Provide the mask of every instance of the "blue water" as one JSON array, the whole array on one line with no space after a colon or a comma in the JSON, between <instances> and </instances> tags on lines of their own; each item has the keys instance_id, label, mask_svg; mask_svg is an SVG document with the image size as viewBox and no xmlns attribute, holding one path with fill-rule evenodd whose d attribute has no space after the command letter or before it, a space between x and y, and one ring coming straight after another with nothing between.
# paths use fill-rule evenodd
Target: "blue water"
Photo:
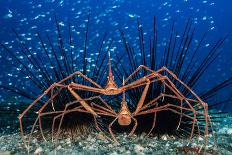
<instances>
[{"instance_id":1,"label":"blue water","mask_svg":"<svg viewBox=\"0 0 232 155\"><path fill-rule=\"evenodd\" d=\"M193 1L195 0L183 0L177 1L171 0L167 1L159 0L154 1L150 0L143 1L137 0L130 1L122 0L112 1L114 0L104 1L95 0L83 1L71 1L54 0L36 1L15 1L9 0L0 2L0 38L1 42L11 44L11 40L15 38L11 28L15 28L29 43L33 48L39 41L33 38L35 33L39 32L43 35L47 32L52 35L55 28L54 19L54 15L57 15L62 29L66 30L69 23L77 28L75 33L80 34L74 37L77 41L81 40L85 30L84 25L89 9L91 13L89 41L91 47L96 47L99 43L95 39L100 39L104 32L108 32L112 38L118 38L118 29L124 30L129 37L132 38L136 36L136 18L139 17L146 33L151 32L153 16L156 16L159 38L165 38L167 38L170 31L171 25L174 19L179 31L183 31L184 26L189 16L193 21L197 31L195 36L195 40L198 40L202 33L208 32L207 42L205 42L206 50L219 38L231 33L232 21L232 13L231 8L232 2L228 0L217 1L209 0ZM210 87L223 80L231 76L232 72L231 61L232 57L231 50L232 46L231 41L231 36L229 36L222 48L222 53L218 59L205 74L204 79L202 79L203 83ZM4 70L9 67L1 61L0 62ZM3 71L0 77L5 80L6 75ZM221 94L232 95L229 91L226 91ZM228 104L226 110L232 110L231 106ZM1 55L6 56L2 50ZM203 51L201 55L205 55Z\"/></svg>"},{"instance_id":2,"label":"blue water","mask_svg":"<svg viewBox=\"0 0 232 155\"><path fill-rule=\"evenodd\" d=\"M40 49L38 47L38 39L35 39L35 33L40 32L44 38L46 33L54 37L55 24L54 15L56 15L60 23L61 29L66 31L69 23L75 28L73 36L76 43L80 43L83 39L85 28L86 19L89 11L91 12L90 22L89 39L90 51L99 46L99 42L104 32L108 32L109 36L119 40L119 34L118 29L124 30L129 39L132 43L137 34L136 18L139 17L140 21L143 25L145 36L148 36L152 30L153 18L155 15L157 24L159 36L159 43L162 47L162 39L167 39L171 29L172 21L174 21L178 32L182 32L188 18L191 18L196 28L196 33L194 37L195 41L199 41L200 37L204 32L208 33L207 39L204 44L199 56L199 61L204 54L204 51L209 49L217 39L231 33L232 21L232 13L231 8L232 2L229 0L202 0L198 1L192 0L155 0L114 0L109 0L105 1L97 0L82 1L70 0L65 1L61 0L29 1L22 0L20 1L6 0L0 2L0 41L9 45L16 49L15 38L11 28L14 28L26 40L29 47L37 48L34 52L39 55ZM221 54L205 73L199 82L200 87L197 87L196 90L205 91L203 90L214 86L218 83L232 76L232 67L231 62L232 56L231 52L232 46L231 34L226 40L221 49ZM1 69L2 71L0 75L2 83L12 85L17 81L21 83L20 77L14 74L14 71L11 66L0 59ZM215 100L232 97L231 90L231 86L228 86L219 93ZM223 107L223 110L232 111L232 105L229 103ZM8 94L3 91L0 96L3 102ZM1 48L1 57L7 57L7 54ZM67 30L64 34L64 40L67 39ZM120 47L115 50L120 53Z\"/></svg>"}]
</instances>

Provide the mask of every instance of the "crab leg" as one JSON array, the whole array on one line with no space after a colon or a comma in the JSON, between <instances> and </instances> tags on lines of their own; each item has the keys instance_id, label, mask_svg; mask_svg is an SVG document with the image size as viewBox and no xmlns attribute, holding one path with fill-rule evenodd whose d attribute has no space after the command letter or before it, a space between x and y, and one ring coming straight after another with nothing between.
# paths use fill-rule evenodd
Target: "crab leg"
<instances>
[{"instance_id":1,"label":"crab leg","mask_svg":"<svg viewBox=\"0 0 232 155\"><path fill-rule=\"evenodd\" d=\"M53 89L56 87L61 87L62 90L65 86L57 83L55 83L49 87L46 91L35 100L23 111L24 112L20 114L18 118L19 118L20 128L21 133L22 137L24 137L24 133L23 128L22 119L27 112L36 104L37 104L40 99L41 99L46 95ZM54 94L53 97L51 98L54 98ZM58 94L57 92L56 95ZM43 107L45 107L44 105Z\"/></svg>"},{"instance_id":2,"label":"crab leg","mask_svg":"<svg viewBox=\"0 0 232 155\"><path fill-rule=\"evenodd\" d=\"M78 71L76 72L75 72L62 80L57 83L61 83L60 84L68 80L77 75L79 75L80 76L94 85L99 88L103 88L91 79L86 76L79 71Z\"/></svg>"},{"instance_id":3,"label":"crab leg","mask_svg":"<svg viewBox=\"0 0 232 155\"><path fill-rule=\"evenodd\" d=\"M148 132L147 137L149 136L155 127L156 122L156 118L157 112L154 112L154 117L152 127L150 131ZM158 106L158 104L157 101L155 105L157 106L155 108L159 107Z\"/></svg>"},{"instance_id":4,"label":"crab leg","mask_svg":"<svg viewBox=\"0 0 232 155\"><path fill-rule=\"evenodd\" d=\"M135 113L134 111L135 114L138 113L142 106L143 106L144 102L145 99L149 88L150 82L150 81L149 79L144 89L139 101L136 108Z\"/></svg>"},{"instance_id":5,"label":"crab leg","mask_svg":"<svg viewBox=\"0 0 232 155\"><path fill-rule=\"evenodd\" d=\"M72 112L81 112L88 113L92 114L88 111L85 110L87 109L80 109L84 107L80 106L79 106L73 109L67 110L65 109L61 114L56 116L53 120L53 128L52 126L53 130L52 135L53 135L54 132L54 125L57 118L61 117L61 118L58 129L58 130L56 135L57 139L60 133L60 130L63 120L65 114ZM116 116L106 111L102 110L95 109L93 108L96 112L98 115L102 115L114 117ZM94 121L97 129L101 132L106 139L112 141L111 139L104 134L101 129L98 125L97 121L95 116L92 117L94 117ZM53 140L53 136L52 137L52 141ZM69 105L71 105L70 103Z\"/></svg>"},{"instance_id":6,"label":"crab leg","mask_svg":"<svg viewBox=\"0 0 232 155\"><path fill-rule=\"evenodd\" d=\"M138 124L137 120L133 117L131 118L134 120L135 124L132 129L129 135L130 136L132 136L134 133L138 125Z\"/></svg>"},{"instance_id":7,"label":"crab leg","mask_svg":"<svg viewBox=\"0 0 232 155\"><path fill-rule=\"evenodd\" d=\"M118 144L119 144L112 131L112 127L111 129L112 126L118 118L117 116L109 125L108 128L111 135L115 143L116 142Z\"/></svg>"},{"instance_id":8,"label":"crab leg","mask_svg":"<svg viewBox=\"0 0 232 155\"><path fill-rule=\"evenodd\" d=\"M193 120L192 130L190 135L190 139L192 139L194 130L195 124L197 121L196 116L197 112L191 109L183 108L183 107L170 104L166 104L166 105L158 107L158 108L151 109L146 111L139 112L136 116L141 115L152 113L161 111L165 110L169 110L174 112L175 113L182 115L188 118ZM173 109L171 109L171 107L178 108L178 109L182 109L193 112L194 116L195 117L192 117L188 115L181 113Z\"/></svg>"},{"instance_id":9,"label":"crab leg","mask_svg":"<svg viewBox=\"0 0 232 155\"><path fill-rule=\"evenodd\" d=\"M147 67L143 65L140 65L134 72L125 79L125 83L126 83L138 72L142 69L146 69L144 70L148 71L152 73L156 73L156 72Z\"/></svg>"},{"instance_id":10,"label":"crab leg","mask_svg":"<svg viewBox=\"0 0 232 155\"><path fill-rule=\"evenodd\" d=\"M82 107L83 106L80 106L76 107L76 108L65 111L64 111L60 114L55 117L54 116L52 127L52 142L54 139L53 140L54 130L55 124L56 118L57 120L60 116L61 118L58 128L56 135L56 137L57 139L59 135L61 130L60 130L63 120L65 114L73 112L77 112L78 110L78 112L89 113L88 111L85 111L85 109L81 109Z\"/></svg>"},{"instance_id":11,"label":"crab leg","mask_svg":"<svg viewBox=\"0 0 232 155\"><path fill-rule=\"evenodd\" d=\"M35 121L30 132L28 140L28 147L29 149L30 140L31 138L37 123L38 122L40 118L40 117L48 115L57 114L62 113L62 111L55 111L51 112L39 113L38 116ZM43 139L47 140L46 139L44 136L43 131L41 131L42 137L43 135ZM40 130L42 130L42 128L43 127L40 127ZM40 125L41 126L40 121L39 123L39 127Z\"/></svg>"},{"instance_id":12,"label":"crab leg","mask_svg":"<svg viewBox=\"0 0 232 155\"><path fill-rule=\"evenodd\" d=\"M171 76L183 85L187 90L191 92L194 97L196 97L197 101L198 99L199 101L202 105L204 109L206 126L205 131L206 141L209 141L207 140L208 138L208 131L209 121L208 116L209 118L208 113L208 107L207 103L203 102L198 95L195 95L197 94L184 83L171 71L165 67L162 67L161 69L157 71L159 73L164 71L168 72Z\"/></svg>"},{"instance_id":13,"label":"crab leg","mask_svg":"<svg viewBox=\"0 0 232 155\"><path fill-rule=\"evenodd\" d=\"M53 122L53 130L54 128L54 123L55 119L58 119L56 118L61 117L57 133L57 137L56 135L57 138L60 132L61 125L63 121L64 115L68 112L66 111L71 111L66 109L68 108L68 107L76 103L80 103L83 108L85 108L81 102L85 102L89 100L98 99L100 99L103 103L105 105L109 105L99 96L94 96L96 97L91 97L86 99L78 100L74 102L72 102L66 105L66 106L63 113L59 116L56 117ZM97 114L105 115L107 116L111 116L113 117L117 114L112 110L108 109L102 106L98 105L94 103L90 104L93 105L94 105L98 108L97 109L93 107L90 108ZM86 109L88 112L92 114L91 112L90 112ZM95 119L96 116L93 115ZM86 104L88 105L87 102Z\"/></svg>"},{"instance_id":14,"label":"crab leg","mask_svg":"<svg viewBox=\"0 0 232 155\"><path fill-rule=\"evenodd\" d=\"M93 110L81 97L72 89L71 84L68 86L68 89L73 96L78 100L80 101L80 103L85 109L96 117L98 116L96 112L93 111Z\"/></svg>"},{"instance_id":15,"label":"crab leg","mask_svg":"<svg viewBox=\"0 0 232 155\"><path fill-rule=\"evenodd\" d=\"M164 70L166 70L175 78L184 85L185 85L184 83L177 78L175 74L174 74L164 67L161 69L157 71L154 71L143 65L141 65L124 81L126 82L134 76L139 70L144 69L152 73L148 75L143 78L144 79L148 79L146 78L150 79L156 77L163 78L169 82L173 90L174 89L176 93L177 91L179 95L183 98L185 98L178 90L175 86L167 76L163 76L159 73L162 72ZM133 83L139 82L141 83L142 82L141 78L140 80L138 80L127 85L127 87L131 87L129 86L135 84ZM186 101L188 105L189 105L192 110L193 108L189 102L187 101ZM188 90L195 94L197 96L192 90L188 87Z\"/></svg>"}]
</instances>

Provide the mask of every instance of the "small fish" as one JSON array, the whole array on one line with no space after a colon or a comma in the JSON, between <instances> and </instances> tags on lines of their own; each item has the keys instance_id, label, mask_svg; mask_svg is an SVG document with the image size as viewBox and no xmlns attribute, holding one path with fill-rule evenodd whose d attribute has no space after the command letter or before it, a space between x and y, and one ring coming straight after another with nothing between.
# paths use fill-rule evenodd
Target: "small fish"
<instances>
[{"instance_id":1,"label":"small fish","mask_svg":"<svg viewBox=\"0 0 232 155\"><path fill-rule=\"evenodd\" d=\"M13 12L9 9L8 8L8 13L2 18L7 19L14 17L13 16Z\"/></svg>"}]
</instances>

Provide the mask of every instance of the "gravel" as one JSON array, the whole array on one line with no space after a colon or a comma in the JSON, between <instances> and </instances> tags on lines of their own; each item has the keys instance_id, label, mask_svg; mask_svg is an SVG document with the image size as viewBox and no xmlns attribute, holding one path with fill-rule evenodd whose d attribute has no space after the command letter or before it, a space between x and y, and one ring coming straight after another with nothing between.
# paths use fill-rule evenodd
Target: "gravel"
<instances>
[{"instance_id":1,"label":"gravel","mask_svg":"<svg viewBox=\"0 0 232 155\"><path fill-rule=\"evenodd\" d=\"M86 155L93 154L107 154L111 155L126 154L126 155L133 154L143 155L144 154L154 154L158 155L171 154L184 154L183 152L181 153L177 148L186 146L188 139L179 139L168 135L164 135L160 138L154 137L146 138L144 135L128 137L126 133L122 134L119 134L116 136L119 141L120 145L117 145L107 141L100 135L96 133L89 134L88 136L80 136L74 139L68 138L62 139L55 142L32 139L30 143L30 150L26 149L26 148L18 131L17 132L9 134L0 133L0 155L5 155L14 154L18 155L25 154L33 154L38 155L42 154L51 155L61 155L65 154L69 155L80 154ZM217 147L214 146L212 142L212 137L208 139L211 141L207 147L207 154L232 154L232 117L228 117L227 119L223 120L223 123L217 124L218 129L216 129L217 139ZM203 142L198 139L194 139L192 143L191 142L192 147L203 146L198 142Z\"/></svg>"}]
</instances>

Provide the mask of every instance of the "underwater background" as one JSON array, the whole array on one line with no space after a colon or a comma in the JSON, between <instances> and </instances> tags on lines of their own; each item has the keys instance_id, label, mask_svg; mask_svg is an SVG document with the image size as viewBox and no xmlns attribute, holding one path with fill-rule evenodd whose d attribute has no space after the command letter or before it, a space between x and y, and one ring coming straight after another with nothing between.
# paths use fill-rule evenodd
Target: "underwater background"
<instances>
[{"instance_id":1,"label":"underwater background","mask_svg":"<svg viewBox=\"0 0 232 155\"><path fill-rule=\"evenodd\" d=\"M194 90L197 94L201 94L213 87L228 79L228 82L210 99L211 103L223 102L212 108L225 114L218 116L221 122L218 127L219 151L215 154L232 154L232 130L230 113L232 112L232 38L231 34L232 22L232 1L228 0L119 0L109 0L105 1L101 0L56 0L32 1L22 0L18 1L14 0L0 0L0 42L16 53L16 54L22 62L28 63L25 57L20 57L20 48L14 31L16 31L25 42L28 48L33 50L33 54L37 56L41 56L41 60L45 60L42 55L43 51L36 34L40 32L41 38L46 39L46 33L50 36L53 41L57 41L56 26L55 16L58 20L64 42L69 42L68 28L70 23L72 32L73 44L73 49L81 52L74 56L74 60L78 60L82 53L85 40L86 24L89 17L89 25L87 45L87 50L89 54L86 59L89 62L95 58L96 48L97 50L106 31L108 37L115 40L110 49L111 53L117 53L122 54L123 50L123 44L120 40L120 29L124 32L126 37L131 44L139 50L138 37L137 17L142 25L145 38L145 43L149 43L149 37L153 30L153 21L155 16L158 38L157 44L158 48L157 55L162 57L167 42L171 31L173 20L175 23L175 28L181 35L189 18L192 22L192 26L196 28L190 49L194 49L198 44L203 34L208 33L197 56L197 60L202 61L207 53L215 44L217 40L226 36L224 43L218 50L218 55L197 82L197 84ZM6 153L21 154L28 153L23 148L18 128L18 115L26 107L15 103L24 101L28 104L28 99L23 99L20 95L7 89L16 87L34 97L42 93L36 86L29 82L29 77L23 75L19 73L19 69L11 56L7 53L5 49L1 47L0 52L0 66L1 71L0 76L0 94L1 112L0 117L1 123L0 153ZM180 144L185 141L176 141L169 137L165 137L160 140L149 139L144 142L143 137L133 140L133 144L126 140L122 147L114 147L112 144L102 143L88 135L74 144L66 139L60 142L56 148L58 152L53 150L54 145L41 142L33 142L35 147L30 153L40 154L38 153L51 154L56 153L64 154L77 153L88 154L131 154L135 153L140 154L178 154L175 149ZM35 68L29 63L28 67L32 69ZM122 140L126 135L120 135ZM123 62L127 67L127 61ZM161 149L164 145L166 150ZM144 48L148 50L149 46ZM187 57L187 61L191 58Z\"/></svg>"}]
</instances>

